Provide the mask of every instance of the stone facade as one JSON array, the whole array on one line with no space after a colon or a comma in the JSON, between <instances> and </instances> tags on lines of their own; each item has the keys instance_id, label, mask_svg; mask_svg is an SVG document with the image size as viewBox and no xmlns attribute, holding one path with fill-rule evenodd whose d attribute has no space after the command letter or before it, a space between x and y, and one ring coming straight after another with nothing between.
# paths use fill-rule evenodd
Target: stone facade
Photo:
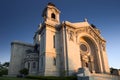
<instances>
[{"instance_id":1,"label":"stone facade","mask_svg":"<svg viewBox=\"0 0 120 80\"><path fill-rule=\"evenodd\" d=\"M9 70L9 74L11 75L15 75L19 74L19 70L23 69L25 67L24 64L25 63L24 60L26 56L27 52L27 50L33 50L33 47L35 47L31 44L24 43L17 41L15 41L11 43L11 56Z\"/></svg>"},{"instance_id":2,"label":"stone facade","mask_svg":"<svg viewBox=\"0 0 120 80\"><path fill-rule=\"evenodd\" d=\"M36 32L34 38L34 44L31 45L26 43L16 42L17 41L12 42L11 51L11 58L9 71L9 75L15 75L20 74L17 72L23 68L28 68L29 70L29 74L47 76L58 76L67 75L65 76L73 75L78 72L79 68L89 68L87 69L91 72L90 73L103 73L107 74L110 73L107 56L106 51L106 43L105 39L101 36L100 32L95 26L90 24L86 19L82 22L78 22L74 23L67 21L60 22L60 17L59 19L60 13L60 12L53 3L48 3L48 4L45 8L42 15L44 20L43 23L40 24L37 31Z\"/></svg>"}]
</instances>

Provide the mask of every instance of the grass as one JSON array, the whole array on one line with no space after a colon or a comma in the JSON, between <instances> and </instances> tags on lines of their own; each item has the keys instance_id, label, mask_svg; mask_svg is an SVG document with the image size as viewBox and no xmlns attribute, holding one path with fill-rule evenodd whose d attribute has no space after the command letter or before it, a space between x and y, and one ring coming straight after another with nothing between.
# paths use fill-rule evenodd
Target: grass
<instances>
[{"instance_id":1,"label":"grass","mask_svg":"<svg viewBox=\"0 0 120 80\"><path fill-rule=\"evenodd\" d=\"M63 77L51 76L28 76L25 78L32 79L45 80L77 80L77 77L75 76L71 76Z\"/></svg>"},{"instance_id":2,"label":"grass","mask_svg":"<svg viewBox=\"0 0 120 80\"><path fill-rule=\"evenodd\" d=\"M10 77L0 77L0 80L77 80L77 77L73 76L66 77L62 77L48 76L27 76L26 78L22 78Z\"/></svg>"},{"instance_id":3,"label":"grass","mask_svg":"<svg viewBox=\"0 0 120 80\"><path fill-rule=\"evenodd\" d=\"M38 80L36 79L30 79L22 78L10 77L0 77L0 80Z\"/></svg>"}]
</instances>

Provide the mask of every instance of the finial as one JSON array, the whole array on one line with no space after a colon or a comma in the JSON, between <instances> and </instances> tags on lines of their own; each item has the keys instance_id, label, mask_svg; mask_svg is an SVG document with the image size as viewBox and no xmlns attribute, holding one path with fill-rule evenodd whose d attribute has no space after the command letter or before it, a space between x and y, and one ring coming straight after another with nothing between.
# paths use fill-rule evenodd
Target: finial
<instances>
[{"instance_id":1,"label":"finial","mask_svg":"<svg viewBox=\"0 0 120 80\"><path fill-rule=\"evenodd\" d=\"M84 21L87 22L88 22L87 18L85 18Z\"/></svg>"}]
</instances>

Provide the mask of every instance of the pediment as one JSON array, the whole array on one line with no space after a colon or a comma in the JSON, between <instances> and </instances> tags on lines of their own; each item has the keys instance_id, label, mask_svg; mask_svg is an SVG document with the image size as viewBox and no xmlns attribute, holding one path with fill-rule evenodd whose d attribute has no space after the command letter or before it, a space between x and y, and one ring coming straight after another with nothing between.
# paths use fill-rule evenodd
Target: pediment
<instances>
[{"instance_id":1,"label":"pediment","mask_svg":"<svg viewBox=\"0 0 120 80\"><path fill-rule=\"evenodd\" d=\"M76 29L75 33L76 31L76 36L77 36L81 33L85 33L90 35L97 41L99 39L104 40L102 36L101 38L101 36L97 29L92 28L91 26L86 26L88 27L81 27L78 29Z\"/></svg>"},{"instance_id":2,"label":"pediment","mask_svg":"<svg viewBox=\"0 0 120 80\"><path fill-rule=\"evenodd\" d=\"M89 26L86 26L77 28L67 27L68 37L69 35L69 40L75 41L74 40L76 36L76 40L79 36L80 35L83 33L87 35L89 35L93 38L95 38L93 39L97 42L101 41L105 41L103 37L101 37L100 33L95 29L93 27ZM73 39L73 37L74 37L74 38Z\"/></svg>"}]
</instances>

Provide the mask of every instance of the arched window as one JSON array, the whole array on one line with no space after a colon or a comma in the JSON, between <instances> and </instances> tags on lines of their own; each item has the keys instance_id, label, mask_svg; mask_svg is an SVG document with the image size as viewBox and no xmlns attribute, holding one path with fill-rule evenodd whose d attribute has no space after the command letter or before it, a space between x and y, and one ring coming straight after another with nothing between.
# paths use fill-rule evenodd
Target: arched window
<instances>
[{"instance_id":1,"label":"arched window","mask_svg":"<svg viewBox=\"0 0 120 80\"><path fill-rule=\"evenodd\" d=\"M43 57L41 57L41 67L43 67Z\"/></svg>"},{"instance_id":2,"label":"arched window","mask_svg":"<svg viewBox=\"0 0 120 80\"><path fill-rule=\"evenodd\" d=\"M55 19L56 17L54 13L52 13L51 16L51 18Z\"/></svg>"},{"instance_id":3,"label":"arched window","mask_svg":"<svg viewBox=\"0 0 120 80\"><path fill-rule=\"evenodd\" d=\"M53 35L53 48L55 48L55 35Z\"/></svg>"},{"instance_id":4,"label":"arched window","mask_svg":"<svg viewBox=\"0 0 120 80\"><path fill-rule=\"evenodd\" d=\"M36 64L37 63L33 62L33 68L36 68Z\"/></svg>"},{"instance_id":5,"label":"arched window","mask_svg":"<svg viewBox=\"0 0 120 80\"><path fill-rule=\"evenodd\" d=\"M28 61L28 70L30 67L30 63Z\"/></svg>"},{"instance_id":6,"label":"arched window","mask_svg":"<svg viewBox=\"0 0 120 80\"><path fill-rule=\"evenodd\" d=\"M56 65L56 58L54 56L53 61L53 65L57 66Z\"/></svg>"}]
</instances>

